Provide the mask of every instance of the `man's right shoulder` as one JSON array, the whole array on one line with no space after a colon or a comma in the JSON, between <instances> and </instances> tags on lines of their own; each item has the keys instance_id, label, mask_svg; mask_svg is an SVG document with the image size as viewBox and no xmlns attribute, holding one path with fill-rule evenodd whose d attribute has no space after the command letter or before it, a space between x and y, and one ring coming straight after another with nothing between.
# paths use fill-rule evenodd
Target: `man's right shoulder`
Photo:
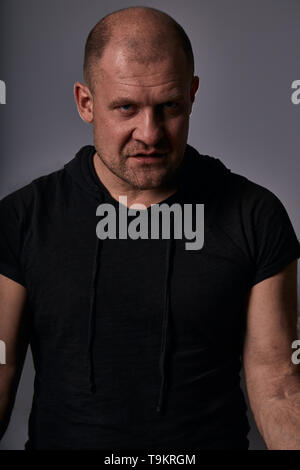
<instances>
[{"instance_id":1,"label":"man's right shoulder","mask_svg":"<svg viewBox=\"0 0 300 470\"><path fill-rule=\"evenodd\" d=\"M30 208L40 200L50 200L55 194L60 186L64 184L65 175L64 167L50 173L40 176L23 186L5 195L0 201L0 207L12 210L30 210Z\"/></svg>"}]
</instances>

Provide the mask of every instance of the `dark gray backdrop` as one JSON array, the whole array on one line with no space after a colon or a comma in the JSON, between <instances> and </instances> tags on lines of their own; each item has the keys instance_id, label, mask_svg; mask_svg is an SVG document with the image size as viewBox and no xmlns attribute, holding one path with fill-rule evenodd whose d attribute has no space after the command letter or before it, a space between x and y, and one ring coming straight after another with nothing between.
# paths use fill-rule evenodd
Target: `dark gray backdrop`
<instances>
[{"instance_id":1,"label":"dark gray backdrop","mask_svg":"<svg viewBox=\"0 0 300 470\"><path fill-rule=\"evenodd\" d=\"M196 71L201 81L192 117L189 142L201 152L217 157L234 172L242 174L273 191L285 205L298 236L300 232L299 201L300 197L299 179L300 107L291 103L291 82L300 78L299 59L300 27L300 0L184 0L144 0L143 5L156 7L169 13L184 27L191 39L195 53ZM92 143L92 129L79 119L73 99L73 83L82 77L81 69L85 39L92 26L104 15L114 10L137 4L129 1L71 0L0 0L0 79L7 83L7 105L0 105L0 198L39 176L57 169L70 160L81 146ZM28 353L10 426L0 445L0 449L22 449L27 435L27 422L32 396L33 370L30 352ZM264 445L253 424L250 435L251 449L263 449Z\"/></svg>"}]
</instances>

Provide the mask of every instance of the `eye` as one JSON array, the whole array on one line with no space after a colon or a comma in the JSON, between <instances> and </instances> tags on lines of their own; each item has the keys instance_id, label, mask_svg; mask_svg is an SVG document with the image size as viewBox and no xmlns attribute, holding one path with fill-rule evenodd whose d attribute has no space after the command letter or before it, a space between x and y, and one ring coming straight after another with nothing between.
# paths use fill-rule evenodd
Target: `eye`
<instances>
[{"instance_id":1,"label":"eye","mask_svg":"<svg viewBox=\"0 0 300 470\"><path fill-rule=\"evenodd\" d=\"M119 110L121 114L125 115L129 115L131 116L134 112L135 110L133 105L131 104L126 104L118 106L118 110Z\"/></svg>"},{"instance_id":2,"label":"eye","mask_svg":"<svg viewBox=\"0 0 300 470\"><path fill-rule=\"evenodd\" d=\"M120 109L125 111L129 111L132 106L133 105L127 104L123 105L122 106L121 104Z\"/></svg>"},{"instance_id":3,"label":"eye","mask_svg":"<svg viewBox=\"0 0 300 470\"><path fill-rule=\"evenodd\" d=\"M121 104L118 106L116 108L120 114L124 117L132 117L136 112L136 105L127 103L123 104Z\"/></svg>"},{"instance_id":4,"label":"eye","mask_svg":"<svg viewBox=\"0 0 300 470\"><path fill-rule=\"evenodd\" d=\"M164 106L167 108L174 109L178 106L178 103L170 101L169 101L165 103L164 102Z\"/></svg>"},{"instance_id":5,"label":"eye","mask_svg":"<svg viewBox=\"0 0 300 470\"><path fill-rule=\"evenodd\" d=\"M163 111L166 113L172 115L170 116L175 116L180 112L181 108L179 103L177 102L172 101L168 101L164 103L163 102L161 109Z\"/></svg>"}]
</instances>

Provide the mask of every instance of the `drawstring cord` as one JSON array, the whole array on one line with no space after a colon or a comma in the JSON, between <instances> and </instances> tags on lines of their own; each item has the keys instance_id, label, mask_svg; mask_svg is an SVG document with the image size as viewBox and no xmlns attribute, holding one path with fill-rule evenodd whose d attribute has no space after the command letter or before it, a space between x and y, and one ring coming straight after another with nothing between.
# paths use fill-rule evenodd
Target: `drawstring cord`
<instances>
[{"instance_id":1,"label":"drawstring cord","mask_svg":"<svg viewBox=\"0 0 300 470\"><path fill-rule=\"evenodd\" d=\"M93 351L94 324L95 322L95 312L96 290L96 284L98 268L98 260L100 251L101 241L97 236L95 255L92 276L91 288L90 299L89 318L88 329L88 344L87 353L89 372L89 386L91 393L96 393L96 387L94 374Z\"/></svg>"},{"instance_id":2,"label":"drawstring cord","mask_svg":"<svg viewBox=\"0 0 300 470\"><path fill-rule=\"evenodd\" d=\"M169 286L170 282L172 249L173 245L171 237L166 244L165 273L163 303L162 328L161 339L161 346L159 363L159 367L161 378L159 394L156 410L159 414L162 411L163 401L166 383L166 368L168 343L167 339L168 333L170 306L170 301ZM93 344L95 327L95 310L97 281L97 277L99 266L99 258L102 244L102 240L97 237L94 258L91 283L90 300L88 320L88 337L87 354L88 370L89 390L93 395L96 391L96 386L94 373L93 350Z\"/></svg>"},{"instance_id":3,"label":"drawstring cord","mask_svg":"<svg viewBox=\"0 0 300 470\"><path fill-rule=\"evenodd\" d=\"M159 366L161 377L161 381L159 395L156 410L159 414L162 410L163 400L165 390L166 380L166 372L167 350L167 338L169 318L170 306L169 284L170 280L171 264L172 238L169 240L167 240L167 244L165 264L165 271L164 294L164 302L163 311L162 326L161 347L161 351L160 355Z\"/></svg>"},{"instance_id":4,"label":"drawstring cord","mask_svg":"<svg viewBox=\"0 0 300 470\"><path fill-rule=\"evenodd\" d=\"M102 242L96 234L96 246L95 250L93 266L91 283L90 300L88 320L88 337L87 352L88 372L89 388L91 393L96 393L96 386L94 372L93 351L93 347L95 317L96 290L97 286L97 277L99 265L99 259ZM103 199L103 195L101 191L101 199Z\"/></svg>"}]
</instances>

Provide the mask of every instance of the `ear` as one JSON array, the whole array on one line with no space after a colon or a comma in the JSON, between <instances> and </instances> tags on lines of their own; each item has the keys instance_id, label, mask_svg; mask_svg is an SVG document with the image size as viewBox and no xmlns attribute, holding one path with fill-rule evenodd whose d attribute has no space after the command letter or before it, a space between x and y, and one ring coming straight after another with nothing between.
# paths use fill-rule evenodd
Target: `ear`
<instances>
[{"instance_id":1,"label":"ear","mask_svg":"<svg viewBox=\"0 0 300 470\"><path fill-rule=\"evenodd\" d=\"M199 78L198 76L194 76L190 89L190 93L191 107L190 111L192 111L192 106L194 102L195 98L195 96L197 92L199 85Z\"/></svg>"},{"instance_id":2,"label":"ear","mask_svg":"<svg viewBox=\"0 0 300 470\"><path fill-rule=\"evenodd\" d=\"M77 81L74 86L74 95L78 111L81 118L87 123L93 123L93 98L91 92L87 86Z\"/></svg>"}]
</instances>

